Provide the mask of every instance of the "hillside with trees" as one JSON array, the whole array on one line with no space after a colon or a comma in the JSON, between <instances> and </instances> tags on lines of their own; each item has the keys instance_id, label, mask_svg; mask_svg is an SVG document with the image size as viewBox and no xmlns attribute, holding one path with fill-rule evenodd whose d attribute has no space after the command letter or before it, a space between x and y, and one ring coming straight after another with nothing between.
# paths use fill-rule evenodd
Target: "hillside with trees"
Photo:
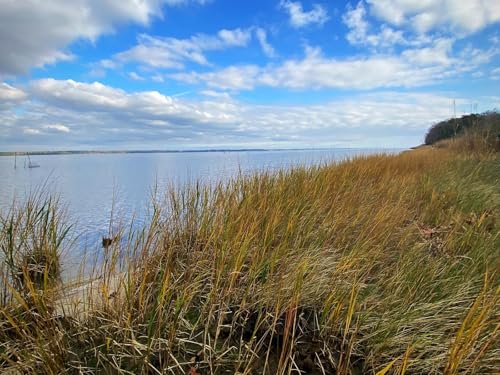
<instances>
[{"instance_id":1,"label":"hillside with trees","mask_svg":"<svg viewBox=\"0 0 500 375\"><path fill-rule=\"evenodd\" d=\"M425 141L425 145L433 145L440 141L454 137L466 133L473 133L478 136L482 137L489 142L495 142L500 132L500 115L496 110L478 114L473 114L465 115L460 118L454 118L439 122L433 125L426 134Z\"/></svg>"}]
</instances>

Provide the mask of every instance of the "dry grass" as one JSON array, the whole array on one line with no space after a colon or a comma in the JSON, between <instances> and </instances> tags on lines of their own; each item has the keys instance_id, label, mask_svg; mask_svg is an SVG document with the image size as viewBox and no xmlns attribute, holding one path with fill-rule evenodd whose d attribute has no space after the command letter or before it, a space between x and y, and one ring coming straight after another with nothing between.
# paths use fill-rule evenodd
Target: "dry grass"
<instances>
[{"instance_id":1,"label":"dry grass","mask_svg":"<svg viewBox=\"0 0 500 375\"><path fill-rule=\"evenodd\" d=\"M0 315L0 369L21 373L221 374L226 373L251 374L349 374L494 373L498 371L498 319L499 279L497 274L500 243L499 226L495 219L500 212L500 197L494 193L500 179L499 159L490 156L469 158L448 149L423 149L394 156L385 155L361 157L342 163L238 178L211 188L198 185L153 198L149 224L123 241L115 241L106 252L104 263L92 270L93 283L76 293L68 285L58 286L57 291L71 297L45 298L54 287L48 283L23 293L11 277L9 264L4 269L4 292ZM3 246L8 239L5 223L20 213L4 214L0 242Z\"/></svg>"}]
</instances>

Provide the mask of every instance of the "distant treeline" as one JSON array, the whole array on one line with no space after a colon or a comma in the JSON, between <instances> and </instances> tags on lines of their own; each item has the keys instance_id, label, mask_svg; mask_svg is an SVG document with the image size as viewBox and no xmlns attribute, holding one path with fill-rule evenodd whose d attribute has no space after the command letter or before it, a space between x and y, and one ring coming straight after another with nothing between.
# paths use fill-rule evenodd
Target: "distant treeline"
<instances>
[{"instance_id":1,"label":"distant treeline","mask_svg":"<svg viewBox=\"0 0 500 375\"><path fill-rule=\"evenodd\" d=\"M174 153L197 153L220 152L239 152L244 151L248 152L259 151L273 151L273 149L248 149L242 148L240 149L197 149L175 150L176 149L168 150L78 150L56 151L14 151L0 152L0 156L11 156L18 155L16 156L35 155L71 155L94 154L131 154ZM301 149L286 149L289 150L303 150Z\"/></svg>"},{"instance_id":2,"label":"distant treeline","mask_svg":"<svg viewBox=\"0 0 500 375\"><path fill-rule=\"evenodd\" d=\"M500 132L500 114L495 110L479 114L475 114L465 115L460 118L449 119L445 121L442 121L432 126L427 133L425 139L425 145L431 145L436 143L439 141L455 137L455 136L470 132L477 133L489 138L490 137L497 137Z\"/></svg>"}]
</instances>

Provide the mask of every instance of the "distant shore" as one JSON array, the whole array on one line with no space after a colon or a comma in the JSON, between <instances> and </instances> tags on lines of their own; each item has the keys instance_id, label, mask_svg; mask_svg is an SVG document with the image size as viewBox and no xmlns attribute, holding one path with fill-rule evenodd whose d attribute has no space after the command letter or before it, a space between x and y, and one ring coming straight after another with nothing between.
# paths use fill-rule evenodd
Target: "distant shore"
<instances>
[{"instance_id":1,"label":"distant shore","mask_svg":"<svg viewBox=\"0 0 500 375\"><path fill-rule=\"evenodd\" d=\"M22 151L18 152L14 151L4 152L0 152L0 156L11 156L18 155L16 156L35 155L67 155L90 154L122 154L153 153L175 153L198 152L227 152L250 151L274 151L269 149L211 149L209 150L77 150L55 151Z\"/></svg>"}]
</instances>

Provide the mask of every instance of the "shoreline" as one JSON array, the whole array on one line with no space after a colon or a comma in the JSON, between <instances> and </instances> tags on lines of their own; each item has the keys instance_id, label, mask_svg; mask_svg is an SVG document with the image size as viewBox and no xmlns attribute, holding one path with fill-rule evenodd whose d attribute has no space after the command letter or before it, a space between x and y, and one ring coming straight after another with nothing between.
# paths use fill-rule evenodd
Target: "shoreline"
<instances>
[{"instance_id":1,"label":"shoreline","mask_svg":"<svg viewBox=\"0 0 500 375\"><path fill-rule=\"evenodd\" d=\"M408 148L377 148L361 147L357 148L349 147L342 147L334 148L327 147L323 148L257 148L225 149L208 149L166 150L81 150L53 151L6 151L0 152L0 156L20 156L63 155L79 155L108 154L150 154L173 153L195 153L240 152L271 152L294 151L316 151L339 150L369 150L392 151L399 150L401 151L408 150Z\"/></svg>"}]
</instances>

